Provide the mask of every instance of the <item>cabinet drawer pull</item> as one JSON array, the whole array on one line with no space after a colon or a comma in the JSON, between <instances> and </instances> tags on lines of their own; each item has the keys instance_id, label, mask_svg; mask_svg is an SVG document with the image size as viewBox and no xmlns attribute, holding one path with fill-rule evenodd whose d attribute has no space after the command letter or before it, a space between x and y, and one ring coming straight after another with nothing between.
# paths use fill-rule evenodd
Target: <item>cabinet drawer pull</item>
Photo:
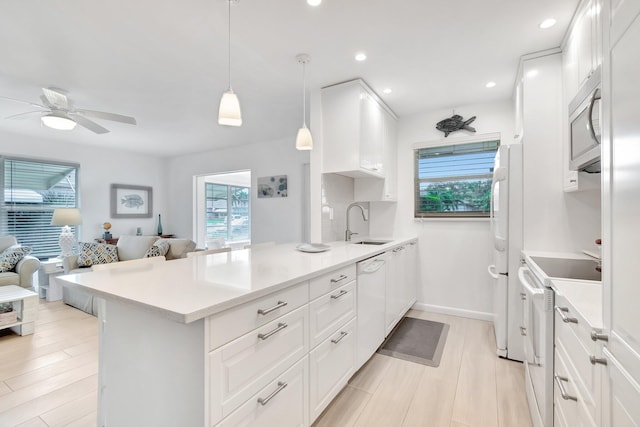
<instances>
[{"instance_id":1,"label":"cabinet drawer pull","mask_svg":"<svg viewBox=\"0 0 640 427\"><path fill-rule=\"evenodd\" d=\"M608 335L600 333L594 330L592 330L590 334L591 339L594 341L600 340L605 342L608 341Z\"/></svg>"},{"instance_id":2,"label":"cabinet drawer pull","mask_svg":"<svg viewBox=\"0 0 640 427\"><path fill-rule=\"evenodd\" d=\"M349 332L341 331L340 335L338 338L334 339L331 340L332 343L337 344L345 337L349 334L347 333Z\"/></svg>"},{"instance_id":3,"label":"cabinet drawer pull","mask_svg":"<svg viewBox=\"0 0 640 427\"><path fill-rule=\"evenodd\" d=\"M560 391L561 397L565 400L569 400L578 401L577 397L569 395L566 391L564 387L563 381L565 382L569 382L568 378L556 375L555 374L554 379Z\"/></svg>"},{"instance_id":4,"label":"cabinet drawer pull","mask_svg":"<svg viewBox=\"0 0 640 427\"><path fill-rule=\"evenodd\" d=\"M570 311L567 309L569 308L556 306L555 311L560 315L561 319L564 323L578 323L578 319L571 317L567 317L564 313Z\"/></svg>"},{"instance_id":5,"label":"cabinet drawer pull","mask_svg":"<svg viewBox=\"0 0 640 427\"><path fill-rule=\"evenodd\" d=\"M266 315L274 311L287 305L288 305L288 303L283 301L278 301L276 305L267 309L258 309L257 313L261 315Z\"/></svg>"},{"instance_id":6,"label":"cabinet drawer pull","mask_svg":"<svg viewBox=\"0 0 640 427\"><path fill-rule=\"evenodd\" d=\"M340 275L339 278L335 279L331 279L330 283L338 283L342 281L343 280L348 278L348 276L344 275Z\"/></svg>"},{"instance_id":7,"label":"cabinet drawer pull","mask_svg":"<svg viewBox=\"0 0 640 427\"><path fill-rule=\"evenodd\" d=\"M527 299L526 297L526 293L520 293L520 296L521 300L525 300Z\"/></svg>"},{"instance_id":8,"label":"cabinet drawer pull","mask_svg":"<svg viewBox=\"0 0 640 427\"><path fill-rule=\"evenodd\" d=\"M277 389L275 390L265 398L258 398L257 401L260 405L264 406L274 397L285 388L286 388L288 384L286 382L280 381L277 384Z\"/></svg>"},{"instance_id":9,"label":"cabinet drawer pull","mask_svg":"<svg viewBox=\"0 0 640 427\"><path fill-rule=\"evenodd\" d=\"M276 333L284 329L288 326L286 323L278 323L277 327L273 330L267 333L263 334L258 334L258 338L262 340L265 340Z\"/></svg>"},{"instance_id":10,"label":"cabinet drawer pull","mask_svg":"<svg viewBox=\"0 0 640 427\"><path fill-rule=\"evenodd\" d=\"M342 290L337 294L335 295L331 295L331 299L332 299L336 300L340 298L348 293L348 291Z\"/></svg>"},{"instance_id":11,"label":"cabinet drawer pull","mask_svg":"<svg viewBox=\"0 0 640 427\"><path fill-rule=\"evenodd\" d=\"M526 328L521 326L520 328L520 332L522 336L526 336Z\"/></svg>"},{"instance_id":12,"label":"cabinet drawer pull","mask_svg":"<svg viewBox=\"0 0 640 427\"><path fill-rule=\"evenodd\" d=\"M593 365L598 364L607 365L607 359L603 358L597 358L597 357L592 355L592 356L589 357L590 363Z\"/></svg>"}]
</instances>

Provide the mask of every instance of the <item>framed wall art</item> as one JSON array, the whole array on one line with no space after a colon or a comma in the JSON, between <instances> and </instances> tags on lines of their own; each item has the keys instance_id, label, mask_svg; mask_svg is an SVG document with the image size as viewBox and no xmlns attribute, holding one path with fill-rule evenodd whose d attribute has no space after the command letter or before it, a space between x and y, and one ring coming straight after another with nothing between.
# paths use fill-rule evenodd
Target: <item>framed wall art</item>
<instances>
[{"instance_id":1,"label":"framed wall art","mask_svg":"<svg viewBox=\"0 0 640 427\"><path fill-rule=\"evenodd\" d=\"M153 214L152 209L153 204L152 187L144 186L117 184L111 184L111 218L151 218Z\"/></svg>"},{"instance_id":2,"label":"framed wall art","mask_svg":"<svg viewBox=\"0 0 640 427\"><path fill-rule=\"evenodd\" d=\"M278 175L280 176L260 177L257 179L258 189L258 198L266 198L287 197L287 190L288 184L287 179L287 175Z\"/></svg>"}]
</instances>

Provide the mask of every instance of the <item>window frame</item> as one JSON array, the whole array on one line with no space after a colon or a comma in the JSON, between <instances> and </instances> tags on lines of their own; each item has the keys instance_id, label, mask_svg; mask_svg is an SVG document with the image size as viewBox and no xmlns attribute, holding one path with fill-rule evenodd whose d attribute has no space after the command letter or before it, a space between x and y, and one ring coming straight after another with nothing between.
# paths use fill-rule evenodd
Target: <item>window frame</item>
<instances>
[{"instance_id":1,"label":"window frame","mask_svg":"<svg viewBox=\"0 0 640 427\"><path fill-rule=\"evenodd\" d=\"M214 237L209 238L207 231L207 223L208 219L207 204L209 200L207 195L209 186L215 186L226 187L226 202L227 208L226 212L225 235L225 242L230 243L250 241L251 235L251 187L247 187L239 185L215 182L205 182L204 188L205 226L204 224L205 237L205 241L216 238ZM232 222L234 218L233 210L232 189L247 189L247 231L248 239L232 239L233 230L233 226Z\"/></svg>"},{"instance_id":2,"label":"window frame","mask_svg":"<svg viewBox=\"0 0 640 427\"><path fill-rule=\"evenodd\" d=\"M501 139L500 134L488 134L477 137L460 139L453 141L446 141L442 140L432 143L415 144L412 148L413 152L414 181L413 186L414 193L413 198L414 207L413 211L414 219L418 220L427 219L489 219L490 215L490 209L487 211L448 211L429 212L420 210L420 184L426 182L436 182L472 180L475 179L488 179L492 182L493 167L490 174L444 176L436 178L419 178L419 158L420 150L441 148L484 143L497 142L494 153L497 152L501 144ZM491 194L492 188L490 188L489 198L491 199ZM481 152L490 152L490 150L484 150Z\"/></svg>"}]
</instances>

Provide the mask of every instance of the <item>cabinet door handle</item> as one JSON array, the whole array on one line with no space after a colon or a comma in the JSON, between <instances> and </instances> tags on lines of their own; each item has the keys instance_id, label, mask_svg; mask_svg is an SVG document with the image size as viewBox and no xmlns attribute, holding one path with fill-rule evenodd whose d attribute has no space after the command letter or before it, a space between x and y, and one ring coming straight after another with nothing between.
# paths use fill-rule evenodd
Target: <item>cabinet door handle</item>
<instances>
[{"instance_id":1,"label":"cabinet door handle","mask_svg":"<svg viewBox=\"0 0 640 427\"><path fill-rule=\"evenodd\" d=\"M336 300L340 298L348 293L348 291L342 290L337 294L335 295L331 295L331 299L332 299Z\"/></svg>"},{"instance_id":2,"label":"cabinet door handle","mask_svg":"<svg viewBox=\"0 0 640 427\"><path fill-rule=\"evenodd\" d=\"M578 319L571 317L567 317L564 313L569 311L567 307L563 307L555 306L555 311L560 315L561 319L564 323L578 323Z\"/></svg>"},{"instance_id":3,"label":"cabinet door handle","mask_svg":"<svg viewBox=\"0 0 640 427\"><path fill-rule=\"evenodd\" d=\"M274 397L285 388L286 388L288 384L286 382L280 381L277 384L277 389L275 390L266 397L264 398L258 398L257 401L260 405L264 406Z\"/></svg>"},{"instance_id":4,"label":"cabinet door handle","mask_svg":"<svg viewBox=\"0 0 640 427\"><path fill-rule=\"evenodd\" d=\"M608 335L600 333L594 330L592 330L590 334L591 339L594 341L600 340L603 341L607 342L608 340Z\"/></svg>"},{"instance_id":5,"label":"cabinet door handle","mask_svg":"<svg viewBox=\"0 0 640 427\"><path fill-rule=\"evenodd\" d=\"M525 300L527 299L526 297L526 293L520 293L520 296L521 300Z\"/></svg>"},{"instance_id":6,"label":"cabinet door handle","mask_svg":"<svg viewBox=\"0 0 640 427\"><path fill-rule=\"evenodd\" d=\"M349 332L341 331L340 335L338 338L334 339L331 340L332 343L337 344L345 337L349 334L347 333Z\"/></svg>"},{"instance_id":7,"label":"cabinet door handle","mask_svg":"<svg viewBox=\"0 0 640 427\"><path fill-rule=\"evenodd\" d=\"M274 311L287 305L288 305L288 303L283 301L277 301L277 303L275 306L265 309L259 309L258 308L257 313L261 315L266 315Z\"/></svg>"},{"instance_id":8,"label":"cabinet door handle","mask_svg":"<svg viewBox=\"0 0 640 427\"><path fill-rule=\"evenodd\" d=\"M277 327L273 330L267 333L262 334L258 334L258 338L262 340L265 340L276 333L284 329L288 326L286 323L278 323Z\"/></svg>"},{"instance_id":9,"label":"cabinet door handle","mask_svg":"<svg viewBox=\"0 0 640 427\"><path fill-rule=\"evenodd\" d=\"M526 336L526 328L521 326L520 328L520 332L522 336Z\"/></svg>"},{"instance_id":10,"label":"cabinet door handle","mask_svg":"<svg viewBox=\"0 0 640 427\"><path fill-rule=\"evenodd\" d=\"M560 391L561 397L565 400L572 400L577 402L578 401L577 397L569 395L565 389L564 386L563 382L569 382L568 378L559 376L560 375L556 375L555 374L554 379Z\"/></svg>"},{"instance_id":11,"label":"cabinet door handle","mask_svg":"<svg viewBox=\"0 0 640 427\"><path fill-rule=\"evenodd\" d=\"M330 282L333 283L338 283L342 281L343 280L348 278L348 276L344 275L340 275L339 278L335 279L336 278L332 278ZM354 233L352 234L357 234L355 233Z\"/></svg>"},{"instance_id":12,"label":"cabinet door handle","mask_svg":"<svg viewBox=\"0 0 640 427\"><path fill-rule=\"evenodd\" d=\"M589 357L590 363L593 365L598 364L607 365L607 359L605 358L599 358L593 355Z\"/></svg>"}]
</instances>

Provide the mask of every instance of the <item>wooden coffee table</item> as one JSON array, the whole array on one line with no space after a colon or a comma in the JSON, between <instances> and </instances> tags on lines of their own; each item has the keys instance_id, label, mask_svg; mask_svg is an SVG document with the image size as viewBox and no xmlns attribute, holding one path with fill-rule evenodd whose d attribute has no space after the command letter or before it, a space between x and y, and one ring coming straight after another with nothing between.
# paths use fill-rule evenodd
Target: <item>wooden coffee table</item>
<instances>
[{"instance_id":1,"label":"wooden coffee table","mask_svg":"<svg viewBox=\"0 0 640 427\"><path fill-rule=\"evenodd\" d=\"M17 313L17 321L9 324L0 325L0 329L10 328L15 332L21 335L25 335L32 334L34 330L34 324L37 316L38 306L38 294L18 286L11 285L0 286L0 303L11 303L14 309Z\"/></svg>"}]
</instances>

